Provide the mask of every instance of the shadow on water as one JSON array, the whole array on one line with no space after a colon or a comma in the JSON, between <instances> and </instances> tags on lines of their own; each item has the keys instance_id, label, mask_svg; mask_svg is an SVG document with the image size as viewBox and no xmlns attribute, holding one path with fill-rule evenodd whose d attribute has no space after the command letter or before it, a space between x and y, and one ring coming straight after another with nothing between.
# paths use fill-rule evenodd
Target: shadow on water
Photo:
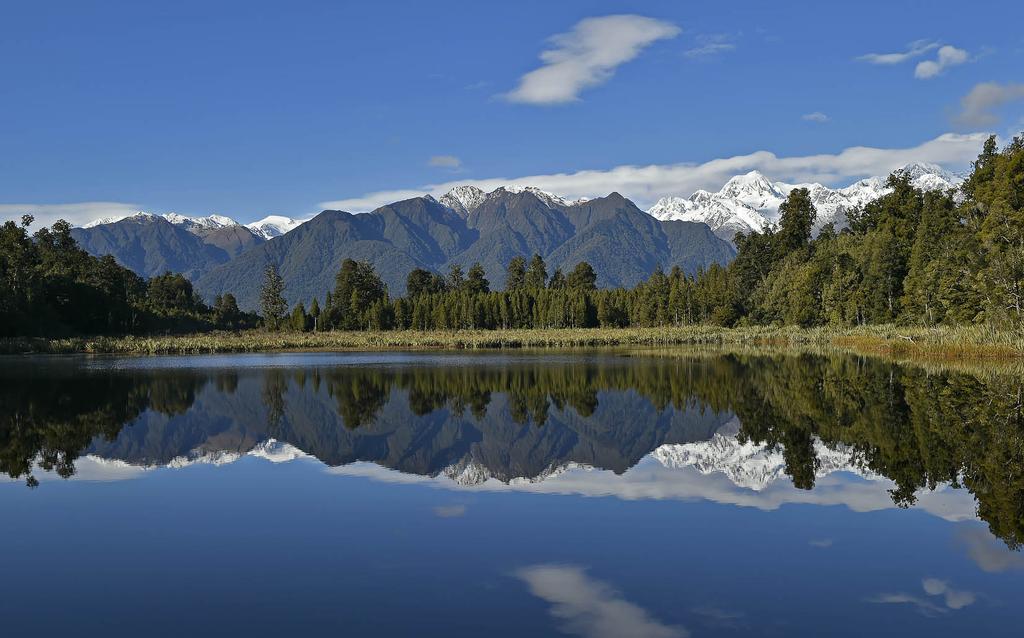
<instances>
[{"instance_id":1,"label":"shadow on water","mask_svg":"<svg viewBox=\"0 0 1024 638\"><path fill-rule=\"evenodd\" d=\"M921 492L947 484L968 490L976 498L978 515L1009 547L1018 548L1024 535L1024 383L1019 376L927 370L874 358L834 355L752 353L661 357L512 358L490 363L484 357L470 365L338 366L316 361L307 367L211 369L101 369L70 362L60 365L27 361L0 374L0 471L33 487L39 484L33 471L53 472L66 479L75 473L75 459L84 454L150 467L221 452L244 454L270 439L292 445L333 467L364 460L407 473L433 477L451 467L479 467L499 481L542 477L553 468L575 463L623 473L661 445L706 441L730 422L740 421L736 439L781 450L787 474L797 488L813 490L820 465L815 443L849 454L849 464L892 480L891 499L899 506L911 506Z\"/></svg>"}]
</instances>

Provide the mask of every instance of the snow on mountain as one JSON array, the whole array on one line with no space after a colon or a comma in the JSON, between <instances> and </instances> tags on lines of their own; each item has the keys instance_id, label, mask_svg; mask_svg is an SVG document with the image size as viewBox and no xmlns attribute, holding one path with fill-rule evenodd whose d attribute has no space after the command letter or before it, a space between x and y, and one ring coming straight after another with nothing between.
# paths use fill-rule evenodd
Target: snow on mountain
<instances>
[{"instance_id":1,"label":"snow on mountain","mask_svg":"<svg viewBox=\"0 0 1024 638\"><path fill-rule=\"evenodd\" d=\"M159 215L140 211L128 215L112 216L100 218L84 224L82 228L90 228L102 225L114 223L128 219L143 220L160 217L172 224L182 227L189 231L213 229L238 225L233 219L219 215L211 215L203 217L190 217L174 213Z\"/></svg>"},{"instance_id":2,"label":"snow on mountain","mask_svg":"<svg viewBox=\"0 0 1024 638\"><path fill-rule=\"evenodd\" d=\"M83 225L84 229L102 225L114 223L128 219L136 219L140 221L159 217L194 234L201 234L206 231L242 225L230 217L215 214L201 217L191 217L174 213L159 215L140 211L129 215L110 216L97 219ZM308 220L299 220L282 216L272 215L260 220L243 226L264 239L270 239L284 234L297 227Z\"/></svg>"},{"instance_id":3,"label":"snow on mountain","mask_svg":"<svg viewBox=\"0 0 1024 638\"><path fill-rule=\"evenodd\" d=\"M256 445L253 449L248 452L248 456L259 458L275 463L280 463L293 461L299 459L309 458L310 455L296 447L288 443L271 438Z\"/></svg>"},{"instance_id":4,"label":"snow on mountain","mask_svg":"<svg viewBox=\"0 0 1024 638\"><path fill-rule=\"evenodd\" d=\"M89 222L83 225L83 228L90 228L102 225L114 223L128 219L132 219L142 221L156 216L152 214L140 211L126 215L106 216Z\"/></svg>"},{"instance_id":5,"label":"snow on mountain","mask_svg":"<svg viewBox=\"0 0 1024 638\"><path fill-rule=\"evenodd\" d=\"M589 201L586 197L573 200L569 200L544 190L534 187L515 184L510 184L498 188L490 192L486 192L472 185L465 185L457 186L439 198L438 202L465 217L470 214L487 199L493 197L499 197L505 194L531 193L549 207L554 208L561 208L576 205Z\"/></svg>"},{"instance_id":6,"label":"snow on mountain","mask_svg":"<svg viewBox=\"0 0 1024 638\"><path fill-rule=\"evenodd\" d=\"M487 193L477 187L470 185L464 185L462 186L457 186L441 197L439 201L441 204L455 211L464 217L468 217L470 213L486 199Z\"/></svg>"},{"instance_id":7,"label":"snow on mountain","mask_svg":"<svg viewBox=\"0 0 1024 638\"><path fill-rule=\"evenodd\" d=\"M590 467L583 464L572 462L554 463L536 476L498 476L484 465L470 456L467 456L441 470L436 476L442 476L463 487L479 486L493 480L510 485L519 485L539 483L573 469L590 469Z\"/></svg>"},{"instance_id":8,"label":"snow on mountain","mask_svg":"<svg viewBox=\"0 0 1024 638\"><path fill-rule=\"evenodd\" d=\"M695 443L662 445L650 455L669 469L691 467L706 475L716 473L724 474L735 486L756 491L762 491L777 481L787 478L782 449L772 450L750 442L742 443L732 434L718 432L709 440ZM818 464L815 471L816 477L821 478L835 472L847 472L866 478L875 476L852 464L850 451L842 448L832 449L815 439L814 449Z\"/></svg>"},{"instance_id":9,"label":"snow on mountain","mask_svg":"<svg viewBox=\"0 0 1024 638\"><path fill-rule=\"evenodd\" d=\"M660 200L647 212L656 218L665 221L675 220L706 223L721 238L731 241L737 232L762 232L769 222L759 211L736 199L719 197L718 194L699 189L688 198L674 197L665 197Z\"/></svg>"},{"instance_id":10,"label":"snow on mountain","mask_svg":"<svg viewBox=\"0 0 1024 638\"><path fill-rule=\"evenodd\" d=\"M211 215L203 217L191 217L180 215L176 213L169 213L162 216L167 221L175 225L180 226L191 232L195 231L206 230L228 227L239 225L236 221L228 217L219 215Z\"/></svg>"},{"instance_id":11,"label":"snow on mountain","mask_svg":"<svg viewBox=\"0 0 1024 638\"><path fill-rule=\"evenodd\" d=\"M787 195L758 171L751 171L745 174L731 177L718 193L719 198L736 200L755 210L777 210Z\"/></svg>"},{"instance_id":12,"label":"snow on mountain","mask_svg":"<svg viewBox=\"0 0 1024 638\"><path fill-rule=\"evenodd\" d=\"M757 170L731 178L716 194L701 190L688 197L664 197L648 210L649 214L661 220L681 220L707 223L718 236L731 242L737 232L760 232L770 223L778 222L779 208L794 188L807 188L818 213L815 225L816 232L830 222L840 229L846 225L846 213L886 194L885 178L875 177L860 180L846 187L835 189L816 183L792 184L771 181ZM899 169L909 175L914 186L923 190L944 190L960 185L964 178L937 165L925 163L910 163Z\"/></svg>"},{"instance_id":13,"label":"snow on mountain","mask_svg":"<svg viewBox=\"0 0 1024 638\"><path fill-rule=\"evenodd\" d=\"M270 215L258 221L244 225L256 234L268 240L285 234L296 228L308 220L298 220L284 216Z\"/></svg>"}]
</instances>

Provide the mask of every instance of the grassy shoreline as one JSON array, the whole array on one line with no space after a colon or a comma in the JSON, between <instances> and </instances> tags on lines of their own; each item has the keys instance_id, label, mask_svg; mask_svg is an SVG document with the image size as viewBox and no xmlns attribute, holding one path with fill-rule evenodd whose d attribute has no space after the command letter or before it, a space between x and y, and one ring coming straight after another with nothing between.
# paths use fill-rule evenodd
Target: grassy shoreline
<instances>
[{"instance_id":1,"label":"grassy shoreline","mask_svg":"<svg viewBox=\"0 0 1024 638\"><path fill-rule=\"evenodd\" d=\"M337 351L436 350L536 348L569 348L626 346L655 347L693 345L710 346L754 346L830 348L899 358L944 359L1012 359L1024 357L1024 331L1001 331L982 326L947 328L919 328L885 325L844 329L827 328L763 327L723 328L711 326L605 329L544 329L437 332L401 331L302 333L275 333L255 331L140 337L81 337L62 339L18 338L0 340L0 354L118 354L133 355L227 353L302 350Z\"/></svg>"}]
</instances>

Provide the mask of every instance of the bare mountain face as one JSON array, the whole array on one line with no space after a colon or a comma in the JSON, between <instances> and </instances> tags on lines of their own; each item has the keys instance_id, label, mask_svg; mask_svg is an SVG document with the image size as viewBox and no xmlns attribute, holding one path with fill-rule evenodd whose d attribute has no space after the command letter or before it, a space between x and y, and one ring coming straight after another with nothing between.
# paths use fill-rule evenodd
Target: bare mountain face
<instances>
[{"instance_id":1,"label":"bare mountain face","mask_svg":"<svg viewBox=\"0 0 1024 638\"><path fill-rule=\"evenodd\" d=\"M343 258L370 261L394 295L404 294L407 273L417 267L444 273L453 263L467 267L480 261L494 289L504 287L507 264L513 257L539 254L547 261L549 274L557 267L567 271L581 261L589 261L598 273L600 286L631 286L647 278L658 265L668 269L676 265L690 273L714 263L727 263L735 253L730 245L715 236L705 224L657 221L617 193L593 200L569 202L534 188L504 187L487 194L466 188L448 193L439 201L427 196L397 202L362 215L328 210L285 234L253 248L210 270L197 280L197 288L206 298L231 291L244 309L256 307L262 271L267 264L275 264L286 284L285 295L290 304L322 297L333 288L334 277Z\"/></svg>"},{"instance_id":2,"label":"bare mountain face","mask_svg":"<svg viewBox=\"0 0 1024 638\"><path fill-rule=\"evenodd\" d=\"M756 170L733 177L716 193L700 190L687 197L664 197L647 211L659 220L679 220L707 223L719 237L731 242L737 232L762 232L768 224L778 222L779 207L793 189L806 187L819 214L815 224L815 233L830 222L840 229L847 225L846 213L886 194L885 178L873 177L861 180L843 188L833 189L818 183L792 184L773 182ZM933 164L913 163L898 169L907 173L916 187L923 190L944 190L959 186L963 181L963 177Z\"/></svg>"}]
</instances>

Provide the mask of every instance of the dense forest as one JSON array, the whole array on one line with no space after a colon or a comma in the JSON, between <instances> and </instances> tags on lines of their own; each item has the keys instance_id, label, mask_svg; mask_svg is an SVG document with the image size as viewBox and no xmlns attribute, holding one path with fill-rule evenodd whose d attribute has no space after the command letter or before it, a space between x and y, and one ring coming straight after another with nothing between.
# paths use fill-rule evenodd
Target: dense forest
<instances>
[{"instance_id":1,"label":"dense forest","mask_svg":"<svg viewBox=\"0 0 1024 638\"><path fill-rule=\"evenodd\" d=\"M691 277L675 267L667 273L659 269L636 288L597 289L594 269L584 261L568 273L549 272L539 254L528 262L517 257L508 264L505 290L491 291L485 271L476 263L465 272L457 264L445 275L418 269L408 275L406 297L392 299L370 264L346 259L324 304L315 298L308 308L298 303L287 316L280 277L269 267L260 306L269 326L297 330L463 329L650 326L696 324L834 326L893 323L921 325L980 323L1012 328L1024 325L1024 138L1017 138L1000 151L993 136L986 143L969 177L959 190L924 192L913 187L907 175L896 173L888 178L890 193L848 214L849 226L839 231L829 225L812 238L816 212L806 189L795 189L780 209L780 223L760 234L736 235L737 255L728 266L713 265Z\"/></svg>"},{"instance_id":2,"label":"dense forest","mask_svg":"<svg viewBox=\"0 0 1024 638\"><path fill-rule=\"evenodd\" d=\"M169 272L147 279L120 265L111 256L95 257L80 248L71 234L71 226L64 220L30 234L33 217L25 214L19 224L7 220L0 229L0 336L61 336L75 334L123 334L256 327L258 317L241 312L231 294L218 297L210 307L193 290L192 283L182 275Z\"/></svg>"},{"instance_id":3,"label":"dense forest","mask_svg":"<svg viewBox=\"0 0 1024 638\"><path fill-rule=\"evenodd\" d=\"M736 236L737 256L728 266L714 265L691 276L678 268L656 271L634 288L598 289L595 268L582 261L569 272L549 271L541 256L512 258L504 275L504 290L493 290L481 264L455 265L445 274L417 268L408 274L405 297L394 298L369 262L344 259L333 287L322 299L289 301L283 280L271 265L265 269L260 299L261 317L240 312L232 294L221 295L208 307L183 276L169 273L145 280L108 257L93 258L77 245L65 221L29 234L30 215L20 225L7 221L0 229L0 336L106 334L237 329L261 325L272 330L451 330L464 329L655 326L686 324L836 326L893 323L919 325L982 323L1006 329L1024 326L1024 138L1017 137L1001 150L993 137L987 141L964 185L948 192L917 190L906 175L895 173L888 178L889 194L847 214L849 225L839 230L828 225L815 237L811 236L816 212L806 189L794 189L780 208L780 222L763 233Z\"/></svg>"}]
</instances>

